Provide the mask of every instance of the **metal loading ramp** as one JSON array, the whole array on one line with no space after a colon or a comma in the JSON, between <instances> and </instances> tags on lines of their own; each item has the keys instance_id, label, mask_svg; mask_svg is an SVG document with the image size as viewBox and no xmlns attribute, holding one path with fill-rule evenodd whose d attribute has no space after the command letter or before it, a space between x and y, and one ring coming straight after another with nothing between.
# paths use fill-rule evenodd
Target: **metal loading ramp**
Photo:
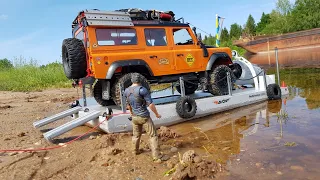
<instances>
[{"instance_id":1,"label":"metal loading ramp","mask_svg":"<svg viewBox=\"0 0 320 180\"><path fill-rule=\"evenodd\" d=\"M180 78L181 94L174 94L167 96L156 96L152 94L152 97L158 111L162 115L161 119L157 119L154 114L150 111L150 114L156 127L173 125L212 114L264 101L268 100L267 86L271 84L275 84L275 75L266 75L262 69L260 73L256 73L256 68L248 61L242 57L236 56L236 60L241 61L243 66L247 66L247 70L251 72L253 85L246 88L233 90L232 87L230 74L227 75L229 92L227 95L219 96L214 96L209 93L200 91L188 96L195 101L196 107L196 114L189 118L182 117L176 111L177 102L181 97L185 97L184 81L183 77ZM123 94L124 89L120 86L120 97L122 97L121 102L121 108L114 106L103 107L95 102L93 98L86 98L85 93L85 84L82 86L83 90L83 104L79 104L71 109L62 112L33 123L34 127L38 128L68 116L73 115L73 119L67 123L43 134L46 140L50 141L54 138L79 126L84 124L91 127L97 127L102 131L108 133L115 133L128 132L132 131L132 125L130 119L130 115L126 108L125 102ZM286 96L289 92L287 87L281 87L280 91L282 96ZM82 100L79 99L78 102Z\"/></svg>"},{"instance_id":2,"label":"metal loading ramp","mask_svg":"<svg viewBox=\"0 0 320 180\"><path fill-rule=\"evenodd\" d=\"M99 117L100 115L100 111L92 110L87 109L89 108L83 108L79 106L77 106L70 109L43 119L35 122L34 121L33 125L36 129L49 124L72 115L74 117L73 120L68 122L49 131L43 134L44 138L48 141L52 141L52 139L65 133L79 126L83 125L89 121L93 120ZM78 115L81 114L81 116Z\"/></svg>"}]
</instances>

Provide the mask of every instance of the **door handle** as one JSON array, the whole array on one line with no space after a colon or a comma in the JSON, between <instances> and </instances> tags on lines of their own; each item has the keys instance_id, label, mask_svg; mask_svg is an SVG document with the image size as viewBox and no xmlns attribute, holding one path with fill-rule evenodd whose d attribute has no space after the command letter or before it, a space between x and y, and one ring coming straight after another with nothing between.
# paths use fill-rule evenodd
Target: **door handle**
<instances>
[{"instance_id":1,"label":"door handle","mask_svg":"<svg viewBox=\"0 0 320 180\"><path fill-rule=\"evenodd\" d=\"M184 54L177 54L177 56L184 56Z\"/></svg>"},{"instance_id":2,"label":"door handle","mask_svg":"<svg viewBox=\"0 0 320 180\"><path fill-rule=\"evenodd\" d=\"M151 58L157 58L157 56L156 55L152 55L152 56L149 57Z\"/></svg>"}]
</instances>

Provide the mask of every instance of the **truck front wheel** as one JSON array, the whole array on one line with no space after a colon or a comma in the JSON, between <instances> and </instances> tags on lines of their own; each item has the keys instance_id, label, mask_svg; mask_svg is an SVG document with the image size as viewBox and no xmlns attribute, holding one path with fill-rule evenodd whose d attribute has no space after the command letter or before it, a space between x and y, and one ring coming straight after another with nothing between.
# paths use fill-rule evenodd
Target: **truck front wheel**
<instances>
[{"instance_id":1,"label":"truck front wheel","mask_svg":"<svg viewBox=\"0 0 320 180\"><path fill-rule=\"evenodd\" d=\"M228 87L227 76L227 72L229 72L231 76L231 83L234 83L236 79L236 78L232 71L228 66L224 65L220 65L216 67L209 75L210 80L209 81L208 91L212 94L216 96L229 94L228 93ZM232 84L231 85L232 87Z\"/></svg>"}]
</instances>

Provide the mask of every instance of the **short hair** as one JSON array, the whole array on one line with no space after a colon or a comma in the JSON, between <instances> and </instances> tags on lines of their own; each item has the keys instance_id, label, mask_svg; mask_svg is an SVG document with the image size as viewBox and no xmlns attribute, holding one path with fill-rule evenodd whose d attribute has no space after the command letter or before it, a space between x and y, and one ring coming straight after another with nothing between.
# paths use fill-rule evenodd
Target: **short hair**
<instances>
[{"instance_id":1,"label":"short hair","mask_svg":"<svg viewBox=\"0 0 320 180\"><path fill-rule=\"evenodd\" d=\"M131 82L134 83L141 83L142 81L142 76L138 73L132 73L131 78Z\"/></svg>"}]
</instances>

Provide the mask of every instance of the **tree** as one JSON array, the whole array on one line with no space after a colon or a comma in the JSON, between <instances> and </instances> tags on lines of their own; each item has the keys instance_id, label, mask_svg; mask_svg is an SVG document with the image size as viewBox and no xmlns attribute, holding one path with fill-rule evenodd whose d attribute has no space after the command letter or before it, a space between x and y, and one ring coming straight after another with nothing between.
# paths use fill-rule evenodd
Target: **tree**
<instances>
[{"instance_id":1,"label":"tree","mask_svg":"<svg viewBox=\"0 0 320 180\"><path fill-rule=\"evenodd\" d=\"M205 38L203 42L205 43L203 44L210 45L216 45L216 38L210 34L209 35L206 40Z\"/></svg>"},{"instance_id":2,"label":"tree","mask_svg":"<svg viewBox=\"0 0 320 180\"><path fill-rule=\"evenodd\" d=\"M235 23L231 25L230 30L230 39L239 39L242 33L242 29L241 25L239 25L236 23Z\"/></svg>"},{"instance_id":3,"label":"tree","mask_svg":"<svg viewBox=\"0 0 320 180\"><path fill-rule=\"evenodd\" d=\"M320 13L319 8L320 10L320 4L319 0L296 0L296 2L291 14L290 19L290 23L292 28L289 30L293 31L308 30L306 29L319 28L320 26Z\"/></svg>"},{"instance_id":4,"label":"tree","mask_svg":"<svg viewBox=\"0 0 320 180\"><path fill-rule=\"evenodd\" d=\"M204 37L204 40L202 41L206 42L208 38L206 34Z\"/></svg>"},{"instance_id":5,"label":"tree","mask_svg":"<svg viewBox=\"0 0 320 180\"><path fill-rule=\"evenodd\" d=\"M291 4L290 0L278 0L276 4L276 9L280 14L285 16L288 15L289 15L293 8L293 4Z\"/></svg>"},{"instance_id":6,"label":"tree","mask_svg":"<svg viewBox=\"0 0 320 180\"><path fill-rule=\"evenodd\" d=\"M250 14L246 23L245 28L245 35L248 36L254 36L256 33L256 26L255 21L251 14Z\"/></svg>"},{"instance_id":7,"label":"tree","mask_svg":"<svg viewBox=\"0 0 320 180\"><path fill-rule=\"evenodd\" d=\"M225 42L229 40L229 33L227 29L225 28L224 28L221 33L220 41L223 42Z\"/></svg>"},{"instance_id":8,"label":"tree","mask_svg":"<svg viewBox=\"0 0 320 180\"><path fill-rule=\"evenodd\" d=\"M15 67L13 65L8 59L4 58L5 59L0 59L0 70L4 70L9 69Z\"/></svg>"},{"instance_id":9,"label":"tree","mask_svg":"<svg viewBox=\"0 0 320 180\"><path fill-rule=\"evenodd\" d=\"M285 16L281 15L278 11L274 10L270 13L270 23L266 25L266 27L260 32L263 34L273 35L282 34L288 32L290 27L287 20L287 16Z\"/></svg>"},{"instance_id":10,"label":"tree","mask_svg":"<svg viewBox=\"0 0 320 180\"><path fill-rule=\"evenodd\" d=\"M261 33L265 28L267 25L271 23L271 21L270 14L265 14L264 11L261 17L260 21L257 25L256 31L257 33Z\"/></svg>"}]
</instances>

